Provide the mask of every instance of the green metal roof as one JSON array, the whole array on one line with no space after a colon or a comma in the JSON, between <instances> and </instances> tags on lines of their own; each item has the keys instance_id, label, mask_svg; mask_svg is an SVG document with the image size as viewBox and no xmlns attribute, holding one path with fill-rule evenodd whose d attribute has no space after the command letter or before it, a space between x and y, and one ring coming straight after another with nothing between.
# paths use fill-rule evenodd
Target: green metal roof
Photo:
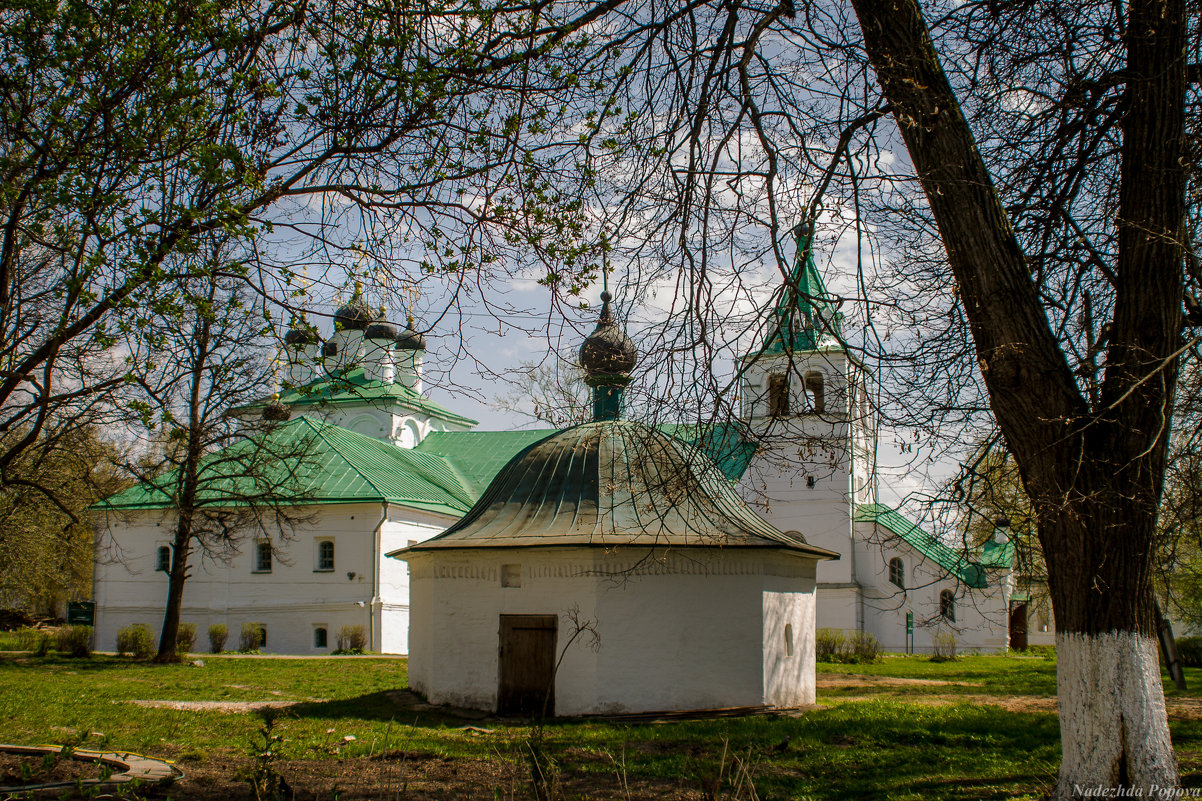
<instances>
[{"instance_id":1,"label":"green metal roof","mask_svg":"<svg viewBox=\"0 0 1202 801\"><path fill-rule=\"evenodd\" d=\"M928 559L938 564L941 568L967 586L974 588L987 587L986 576L982 566L967 559L966 555L948 546L889 507L881 504L864 504L856 507L854 521L859 522L874 522L892 532Z\"/></svg>"},{"instance_id":2,"label":"green metal roof","mask_svg":"<svg viewBox=\"0 0 1202 801\"><path fill-rule=\"evenodd\" d=\"M793 269L774 311L772 321L763 345L758 352L777 354L792 351L817 349L824 334L833 333L841 339L841 316L835 310L835 299L827 290L813 259L811 235L803 234L800 225L795 231L796 249Z\"/></svg>"},{"instance_id":3,"label":"green metal roof","mask_svg":"<svg viewBox=\"0 0 1202 801\"><path fill-rule=\"evenodd\" d=\"M803 538L782 532L752 512L735 492L727 478L702 451L656 429L638 423L618 420L582 424L546 436L514 456L499 472L470 512L440 535L391 554L448 549L580 545L607 547L749 547L786 549L820 559L838 559L837 553L808 545Z\"/></svg>"},{"instance_id":4,"label":"green metal roof","mask_svg":"<svg viewBox=\"0 0 1202 801\"><path fill-rule=\"evenodd\" d=\"M743 427L737 424L661 424L657 428L681 441L699 448L715 463L729 481L738 481L748 469L757 450L755 442L745 437Z\"/></svg>"},{"instance_id":5,"label":"green metal roof","mask_svg":"<svg viewBox=\"0 0 1202 801\"><path fill-rule=\"evenodd\" d=\"M355 368L334 376L324 377L308 384L280 393L280 401L293 407L353 404L369 404L383 407L395 404L447 421L470 426L476 425L477 421L450 411L399 382L387 383L368 379L363 368ZM265 399L251 407L261 406L269 402Z\"/></svg>"},{"instance_id":6,"label":"green metal roof","mask_svg":"<svg viewBox=\"0 0 1202 801\"><path fill-rule=\"evenodd\" d=\"M482 494L498 471L515 455L528 446L555 433L558 429L540 429L536 430L511 431L430 432L414 450L439 457L447 461L465 478L465 482L477 498Z\"/></svg>"},{"instance_id":7,"label":"green metal roof","mask_svg":"<svg viewBox=\"0 0 1202 801\"><path fill-rule=\"evenodd\" d=\"M1015 563L1016 551L1015 544L1009 540L1001 543L991 540L983 545L975 561L983 568L992 569L1012 569Z\"/></svg>"},{"instance_id":8,"label":"green metal roof","mask_svg":"<svg viewBox=\"0 0 1202 801\"><path fill-rule=\"evenodd\" d=\"M383 501L458 518L470 508L478 494L468 488L466 480L447 461L436 456L404 449L339 427L301 417L278 426L258 442L246 440L207 459L201 503L208 506L237 505L259 493L263 475L275 482L276 492L288 495L287 502L295 505ZM175 471L131 488L95 505L100 510L166 509L174 508L173 492ZM272 463L256 471L254 479L246 476L245 459L233 458L241 454L253 454Z\"/></svg>"}]
</instances>

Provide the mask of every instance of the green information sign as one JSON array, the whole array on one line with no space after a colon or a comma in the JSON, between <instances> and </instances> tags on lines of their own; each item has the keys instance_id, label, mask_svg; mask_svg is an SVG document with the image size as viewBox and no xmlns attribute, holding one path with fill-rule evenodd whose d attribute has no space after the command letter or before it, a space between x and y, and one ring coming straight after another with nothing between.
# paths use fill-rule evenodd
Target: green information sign
<instances>
[{"instance_id":1,"label":"green information sign","mask_svg":"<svg viewBox=\"0 0 1202 801\"><path fill-rule=\"evenodd\" d=\"M90 601L82 601L80 602L69 602L67 605L67 622L72 625L94 625L94 617L95 603Z\"/></svg>"}]
</instances>

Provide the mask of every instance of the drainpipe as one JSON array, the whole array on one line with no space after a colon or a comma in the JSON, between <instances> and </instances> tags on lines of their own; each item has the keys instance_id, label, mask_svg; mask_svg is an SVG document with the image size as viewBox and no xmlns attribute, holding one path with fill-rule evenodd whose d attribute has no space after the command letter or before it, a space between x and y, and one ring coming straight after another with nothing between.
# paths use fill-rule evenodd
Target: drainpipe
<instances>
[{"instance_id":1,"label":"drainpipe","mask_svg":"<svg viewBox=\"0 0 1202 801\"><path fill-rule=\"evenodd\" d=\"M382 527L388 518L389 503L385 500L382 504L382 517L373 532L372 575L372 594L368 611L369 647L374 651L378 652L382 650L382 636L378 639L378 635L382 635L381 627L377 625L377 616L382 610L382 601L380 597L382 544Z\"/></svg>"}]
</instances>

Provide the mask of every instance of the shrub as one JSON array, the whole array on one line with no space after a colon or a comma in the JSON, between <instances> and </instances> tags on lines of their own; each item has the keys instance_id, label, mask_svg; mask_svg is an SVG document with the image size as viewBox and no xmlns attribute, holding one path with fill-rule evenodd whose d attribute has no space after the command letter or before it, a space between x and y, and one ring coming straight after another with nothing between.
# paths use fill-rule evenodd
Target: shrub
<instances>
[{"instance_id":1,"label":"shrub","mask_svg":"<svg viewBox=\"0 0 1202 801\"><path fill-rule=\"evenodd\" d=\"M155 649L152 632L146 625L141 623L129 625L120 629L117 636L117 652L121 655L131 655L137 658L144 659L152 657L155 653Z\"/></svg>"},{"instance_id":2,"label":"shrub","mask_svg":"<svg viewBox=\"0 0 1202 801\"><path fill-rule=\"evenodd\" d=\"M1054 645L1030 645L1026 650L1027 656L1037 656L1046 659L1054 659L1056 654Z\"/></svg>"},{"instance_id":3,"label":"shrub","mask_svg":"<svg viewBox=\"0 0 1202 801\"><path fill-rule=\"evenodd\" d=\"M208 636L210 647L210 651L215 654L223 651L228 638L228 629L226 625L218 623L209 626L208 631Z\"/></svg>"},{"instance_id":4,"label":"shrub","mask_svg":"<svg viewBox=\"0 0 1202 801\"><path fill-rule=\"evenodd\" d=\"M239 653L249 653L258 651L265 644L264 629L261 623L249 622L241 625Z\"/></svg>"},{"instance_id":5,"label":"shrub","mask_svg":"<svg viewBox=\"0 0 1202 801\"><path fill-rule=\"evenodd\" d=\"M847 649L847 644L843 632L839 630L823 628L817 630L815 639L816 661L832 663L844 661L844 655Z\"/></svg>"},{"instance_id":6,"label":"shrub","mask_svg":"<svg viewBox=\"0 0 1202 801\"><path fill-rule=\"evenodd\" d=\"M56 634L56 649L59 653L78 658L86 658L91 656L91 642L93 631L91 626L81 625L61 627Z\"/></svg>"},{"instance_id":7,"label":"shrub","mask_svg":"<svg viewBox=\"0 0 1202 801\"><path fill-rule=\"evenodd\" d=\"M949 632L944 631L940 631L935 633L932 639L932 661L938 662L951 661L956 659L957 649L957 641L955 636Z\"/></svg>"},{"instance_id":8,"label":"shrub","mask_svg":"<svg viewBox=\"0 0 1202 801\"><path fill-rule=\"evenodd\" d=\"M881 650L880 643L874 635L868 632L856 631L851 634L849 645L852 662L866 664L876 662L879 658Z\"/></svg>"},{"instance_id":9,"label":"shrub","mask_svg":"<svg viewBox=\"0 0 1202 801\"><path fill-rule=\"evenodd\" d=\"M1181 662L1184 666L1195 667L1202 667L1202 637L1191 637L1176 638L1176 646L1178 657Z\"/></svg>"},{"instance_id":10,"label":"shrub","mask_svg":"<svg viewBox=\"0 0 1202 801\"><path fill-rule=\"evenodd\" d=\"M362 653L366 650L367 642L365 630L362 625L341 626L337 636L337 649L334 653Z\"/></svg>"},{"instance_id":11,"label":"shrub","mask_svg":"<svg viewBox=\"0 0 1202 801\"><path fill-rule=\"evenodd\" d=\"M193 623L180 623L178 627L176 638L176 651L180 654L185 654L193 651L196 641L196 625Z\"/></svg>"},{"instance_id":12,"label":"shrub","mask_svg":"<svg viewBox=\"0 0 1202 801\"><path fill-rule=\"evenodd\" d=\"M52 643L52 639L50 634L46 632L39 632L34 650L35 656L42 657L47 655L51 649Z\"/></svg>"},{"instance_id":13,"label":"shrub","mask_svg":"<svg viewBox=\"0 0 1202 801\"><path fill-rule=\"evenodd\" d=\"M39 632L35 629L31 627L24 627L11 632L4 639L6 649L25 651L33 651L37 645L39 636Z\"/></svg>"}]
</instances>

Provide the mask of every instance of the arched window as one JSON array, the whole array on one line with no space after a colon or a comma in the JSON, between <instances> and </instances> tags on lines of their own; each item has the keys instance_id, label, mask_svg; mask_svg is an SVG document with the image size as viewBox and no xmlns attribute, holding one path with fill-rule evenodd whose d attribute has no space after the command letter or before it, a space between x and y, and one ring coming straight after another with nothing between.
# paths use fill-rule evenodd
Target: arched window
<instances>
[{"instance_id":1,"label":"arched window","mask_svg":"<svg viewBox=\"0 0 1202 801\"><path fill-rule=\"evenodd\" d=\"M793 655L794 648L793 629L791 623L787 623L784 630L785 651L787 657Z\"/></svg>"},{"instance_id":2,"label":"arched window","mask_svg":"<svg viewBox=\"0 0 1202 801\"><path fill-rule=\"evenodd\" d=\"M328 647L328 631L326 627L316 627L314 630L314 647L316 648L323 649Z\"/></svg>"},{"instance_id":3,"label":"arched window","mask_svg":"<svg viewBox=\"0 0 1202 801\"><path fill-rule=\"evenodd\" d=\"M818 371L809 371L804 375L804 380L806 392L810 395L812 403L812 411L817 414L823 413L825 409L824 378L822 373Z\"/></svg>"},{"instance_id":4,"label":"arched window","mask_svg":"<svg viewBox=\"0 0 1202 801\"><path fill-rule=\"evenodd\" d=\"M769 416L774 417L782 417L789 415L789 398L788 377L783 374L770 374L768 378L768 396Z\"/></svg>"},{"instance_id":5,"label":"arched window","mask_svg":"<svg viewBox=\"0 0 1202 801\"><path fill-rule=\"evenodd\" d=\"M891 558L888 565L889 573L889 581L901 589L905 589L904 567L904 563L902 559L898 557Z\"/></svg>"},{"instance_id":6,"label":"arched window","mask_svg":"<svg viewBox=\"0 0 1202 801\"><path fill-rule=\"evenodd\" d=\"M161 546L157 549L156 566L156 571L166 572L170 572L171 564L171 548L168 546Z\"/></svg>"},{"instance_id":7,"label":"arched window","mask_svg":"<svg viewBox=\"0 0 1202 801\"><path fill-rule=\"evenodd\" d=\"M256 544L256 549L255 572L271 572L272 568L272 547L269 542L263 541Z\"/></svg>"},{"instance_id":8,"label":"arched window","mask_svg":"<svg viewBox=\"0 0 1202 801\"><path fill-rule=\"evenodd\" d=\"M321 571L333 571L335 566L334 553L335 553L333 540L322 540L318 542L317 566L316 570Z\"/></svg>"},{"instance_id":9,"label":"arched window","mask_svg":"<svg viewBox=\"0 0 1202 801\"><path fill-rule=\"evenodd\" d=\"M955 600L954 593L950 590L942 590L939 597L940 609L940 616L949 622L954 623L956 619L955 612Z\"/></svg>"}]
</instances>

